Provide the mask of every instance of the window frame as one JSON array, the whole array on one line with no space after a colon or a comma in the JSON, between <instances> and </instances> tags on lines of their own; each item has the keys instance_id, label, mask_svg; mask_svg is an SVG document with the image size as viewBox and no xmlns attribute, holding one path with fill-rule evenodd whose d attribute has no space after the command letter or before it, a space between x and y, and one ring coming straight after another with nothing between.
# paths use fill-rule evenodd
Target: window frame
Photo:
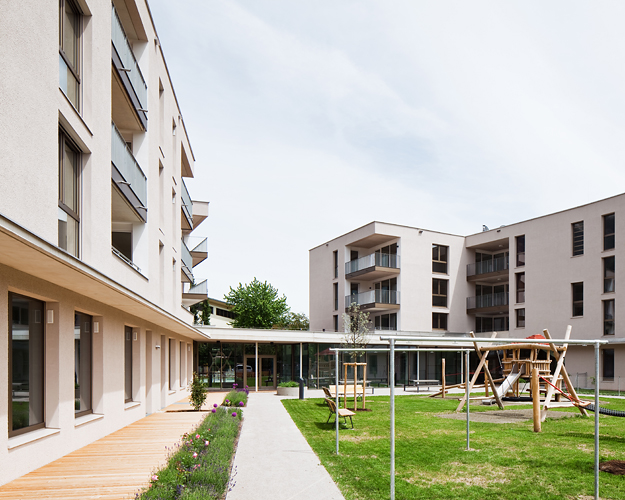
<instances>
[{"instance_id":1,"label":"window frame","mask_svg":"<svg viewBox=\"0 0 625 500\"><path fill-rule=\"evenodd\" d=\"M64 212L67 216L72 218L77 224L78 228L76 236L75 248L75 252L69 249L64 249L66 251L77 258L80 258L81 244L81 228L80 211L82 199L81 200L82 170L82 151L64 130L62 127L59 127L58 152L58 208ZM68 205L65 196L66 175L65 160L65 150L67 146L76 156L76 163L74 167L75 176L73 180L74 184L73 189L73 195L76 200L76 211ZM60 245L57 246L63 249Z\"/></svg>"},{"instance_id":2,"label":"window frame","mask_svg":"<svg viewBox=\"0 0 625 500\"><path fill-rule=\"evenodd\" d=\"M572 257L584 255L584 221L582 220L571 224L572 237L571 241L572 245Z\"/></svg>"},{"instance_id":3,"label":"window frame","mask_svg":"<svg viewBox=\"0 0 625 500\"><path fill-rule=\"evenodd\" d=\"M81 410L75 410L74 416L79 417L84 415L93 413L93 317L89 315L75 311L75 317L84 318L88 318L88 322L89 326L88 331L81 326L86 323L82 319L79 324L79 329L81 338L80 341L82 342L83 333L87 334L89 338L89 348L87 353L89 369L89 378L88 383L89 387L88 408ZM80 367L84 361L83 357L82 346L81 347L81 352L79 353ZM74 355L75 363L74 372L76 375L76 362L77 358L75 348L74 350ZM82 383L78 386L82 388ZM74 336L74 347L75 345L75 338Z\"/></svg>"},{"instance_id":4,"label":"window frame","mask_svg":"<svg viewBox=\"0 0 625 500\"><path fill-rule=\"evenodd\" d=\"M81 90L82 90L81 81L82 45L83 19L83 14L77 3L72 0L59 0L59 53L65 64L76 80L77 88L76 102L72 101L69 95L64 91L63 92L78 112L80 112L82 107ZM65 11L68 4L75 13L77 18L77 22L75 27L76 35L74 40L76 55L76 67L73 63L63 47L65 27Z\"/></svg>"},{"instance_id":5,"label":"window frame","mask_svg":"<svg viewBox=\"0 0 625 500\"><path fill-rule=\"evenodd\" d=\"M447 313L436 312L432 312L432 330L441 330L448 331L448 318L449 314ZM442 321L440 320L444 318L444 326L441 326Z\"/></svg>"},{"instance_id":6,"label":"window frame","mask_svg":"<svg viewBox=\"0 0 625 500\"><path fill-rule=\"evenodd\" d=\"M46 329L45 325L46 303L28 296L17 293L8 292L8 302L9 308L7 316L8 322L8 333L7 337L8 347L7 379L8 393L8 407L7 411L8 433L9 438L24 434L39 429L46 427L45 399L46 395L46 379L45 374L46 352ZM41 304L41 363L42 371L40 379L41 384L41 399L39 402L41 405L41 422L13 430L13 337L13 301L14 297L20 297L29 301ZM30 393L31 381L29 372L29 402L31 397ZM30 352L30 335L29 337L29 354ZM30 321L28 324L30 330Z\"/></svg>"},{"instance_id":7,"label":"window frame","mask_svg":"<svg viewBox=\"0 0 625 500\"><path fill-rule=\"evenodd\" d=\"M338 278L338 261L339 263L338 256L338 250L334 250L336 251L333 251L333 255L334 273L334 277L335 279Z\"/></svg>"},{"instance_id":8,"label":"window frame","mask_svg":"<svg viewBox=\"0 0 625 500\"><path fill-rule=\"evenodd\" d=\"M133 401L133 356L133 342L134 332L132 327L124 324L124 402L128 403Z\"/></svg>"},{"instance_id":9,"label":"window frame","mask_svg":"<svg viewBox=\"0 0 625 500\"><path fill-rule=\"evenodd\" d=\"M615 299L610 299L602 301L602 310L603 322L603 335L612 337L615 336ZM608 309L611 304L612 310L612 317L610 318L607 317ZM606 333L610 325L611 327L611 333Z\"/></svg>"},{"instance_id":10,"label":"window frame","mask_svg":"<svg viewBox=\"0 0 625 500\"><path fill-rule=\"evenodd\" d=\"M613 381L615 377L614 374L615 363L614 362L615 353L613 348L609 349L605 348L607 349L602 349L602 380L609 381ZM611 368L612 376L606 375L606 369L610 366ZM611 362L609 365L606 359L607 356L611 356Z\"/></svg>"},{"instance_id":11,"label":"window frame","mask_svg":"<svg viewBox=\"0 0 625 500\"><path fill-rule=\"evenodd\" d=\"M572 317L574 318L579 317L583 317L584 313L584 282L576 282L571 284L571 293ZM576 300L575 297L576 291L575 289L581 285L581 289L577 291L581 294L581 299ZM576 314L576 307L580 308L579 314Z\"/></svg>"},{"instance_id":12,"label":"window frame","mask_svg":"<svg viewBox=\"0 0 625 500\"><path fill-rule=\"evenodd\" d=\"M449 246L432 243L432 273L448 275L449 250ZM445 249L444 260L441 256L441 249ZM437 265L442 268L444 265L444 271L436 270Z\"/></svg>"},{"instance_id":13,"label":"window frame","mask_svg":"<svg viewBox=\"0 0 625 500\"><path fill-rule=\"evenodd\" d=\"M524 308L515 309L516 328L525 328L526 326L525 313L525 308ZM521 318L522 315L522 320Z\"/></svg>"},{"instance_id":14,"label":"window frame","mask_svg":"<svg viewBox=\"0 0 625 500\"><path fill-rule=\"evenodd\" d=\"M525 271L520 273L515 273L515 283L516 303L518 304L525 303L525 294L526 288L525 275ZM520 286L522 283L522 287Z\"/></svg>"},{"instance_id":15,"label":"window frame","mask_svg":"<svg viewBox=\"0 0 625 500\"><path fill-rule=\"evenodd\" d=\"M441 307L448 308L449 279L432 278L432 307ZM441 297L445 298L444 299L444 304L437 304L437 298ZM441 293L441 282L445 282L445 291Z\"/></svg>"},{"instance_id":16,"label":"window frame","mask_svg":"<svg viewBox=\"0 0 625 500\"><path fill-rule=\"evenodd\" d=\"M613 255L608 257L604 257L602 260L603 268L603 293L615 293L615 256ZM608 276L608 268L606 264L611 261L612 263L612 267L611 271L613 276ZM611 288L611 290L608 289Z\"/></svg>"},{"instance_id":17,"label":"window frame","mask_svg":"<svg viewBox=\"0 0 625 500\"><path fill-rule=\"evenodd\" d=\"M602 216L603 228L603 250L606 251L615 249L615 213L610 213L612 214L607 214ZM613 232L609 233L606 232L606 227L609 216L613 219L611 223ZM606 242L611 240L611 246L607 246Z\"/></svg>"},{"instance_id":18,"label":"window frame","mask_svg":"<svg viewBox=\"0 0 625 500\"><path fill-rule=\"evenodd\" d=\"M337 283L333 283L333 309L334 311L338 311L339 307L339 284Z\"/></svg>"},{"instance_id":19,"label":"window frame","mask_svg":"<svg viewBox=\"0 0 625 500\"><path fill-rule=\"evenodd\" d=\"M520 235L515 237L516 253L516 267L525 267L525 235ZM519 247L523 247L521 251L519 251Z\"/></svg>"}]
</instances>

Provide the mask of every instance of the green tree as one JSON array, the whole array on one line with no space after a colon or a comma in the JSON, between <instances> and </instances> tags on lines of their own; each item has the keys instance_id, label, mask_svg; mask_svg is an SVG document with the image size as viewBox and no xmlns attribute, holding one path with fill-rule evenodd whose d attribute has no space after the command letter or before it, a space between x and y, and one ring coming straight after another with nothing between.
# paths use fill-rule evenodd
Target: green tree
<instances>
[{"instance_id":1,"label":"green tree","mask_svg":"<svg viewBox=\"0 0 625 500\"><path fill-rule=\"evenodd\" d=\"M289 312L285 296L279 297L278 290L266 281L261 283L255 277L251 283L243 285L240 282L236 289L230 287L230 291L223 299L231 306L235 316L232 325L236 328L270 328L274 325L284 320L285 315Z\"/></svg>"},{"instance_id":2,"label":"green tree","mask_svg":"<svg viewBox=\"0 0 625 500\"><path fill-rule=\"evenodd\" d=\"M341 343L341 347L345 348L362 349L366 348L370 340L369 336L371 324L368 312L363 312L357 303L352 303L349 308L347 313L343 313L344 329L344 335ZM348 351L347 353L351 358L355 359L361 356L363 352L355 351Z\"/></svg>"},{"instance_id":3,"label":"green tree","mask_svg":"<svg viewBox=\"0 0 625 500\"><path fill-rule=\"evenodd\" d=\"M280 322L274 324L273 329L294 330L309 330L309 320L305 313L297 313L289 312L284 316Z\"/></svg>"},{"instance_id":4,"label":"green tree","mask_svg":"<svg viewBox=\"0 0 625 500\"><path fill-rule=\"evenodd\" d=\"M194 325L210 325L210 309L209 300L207 299L203 301L193 305L189 308L191 312L194 316Z\"/></svg>"}]
</instances>

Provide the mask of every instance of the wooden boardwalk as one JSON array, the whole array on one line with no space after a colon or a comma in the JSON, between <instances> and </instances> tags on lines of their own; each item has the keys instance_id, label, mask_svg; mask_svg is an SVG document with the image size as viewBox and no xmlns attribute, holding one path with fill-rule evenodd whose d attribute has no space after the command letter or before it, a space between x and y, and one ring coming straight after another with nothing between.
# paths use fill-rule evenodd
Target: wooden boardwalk
<instances>
[{"instance_id":1,"label":"wooden boardwalk","mask_svg":"<svg viewBox=\"0 0 625 500\"><path fill-rule=\"evenodd\" d=\"M149 483L151 473L166 463L168 448L180 441L181 435L190 430L206 415L202 413L183 411L190 408L186 399L161 411L148 416L101 439L0 487L0 499L35 499L39 500L56 499L132 499L138 491ZM208 394L207 402L203 409L222 402L226 392Z\"/></svg>"}]
</instances>

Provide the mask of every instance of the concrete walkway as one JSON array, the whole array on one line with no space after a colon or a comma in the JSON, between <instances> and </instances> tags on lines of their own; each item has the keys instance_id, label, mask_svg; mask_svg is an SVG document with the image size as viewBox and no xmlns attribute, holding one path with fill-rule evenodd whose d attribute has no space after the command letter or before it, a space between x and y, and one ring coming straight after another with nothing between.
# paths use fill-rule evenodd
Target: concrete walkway
<instances>
[{"instance_id":1,"label":"concrete walkway","mask_svg":"<svg viewBox=\"0 0 625 500\"><path fill-rule=\"evenodd\" d=\"M247 406L244 410L244 421L233 466L234 486L227 496L227 500L293 500L344 500L343 496L281 403L281 398L272 393L250 393Z\"/></svg>"}]
</instances>

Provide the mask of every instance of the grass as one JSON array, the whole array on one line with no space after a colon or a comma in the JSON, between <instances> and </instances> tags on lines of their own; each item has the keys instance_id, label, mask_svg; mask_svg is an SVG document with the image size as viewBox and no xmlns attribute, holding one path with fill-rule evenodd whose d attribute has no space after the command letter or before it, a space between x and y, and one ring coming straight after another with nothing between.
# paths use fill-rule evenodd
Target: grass
<instances>
[{"instance_id":1,"label":"grass","mask_svg":"<svg viewBox=\"0 0 625 500\"><path fill-rule=\"evenodd\" d=\"M241 419L241 410L223 408L208 414L196 429L183 436L183 440L171 449L167 466L153 474L151 485L136 496L139 500L171 500L222 499L228 486L231 462L234 454L236 440L239 434Z\"/></svg>"},{"instance_id":2,"label":"grass","mask_svg":"<svg viewBox=\"0 0 625 500\"><path fill-rule=\"evenodd\" d=\"M396 396L396 499L554 499L559 498L574 499L591 498L594 493L594 418L582 418L546 419L541 433L534 433L531 420L522 423L504 424L471 422L471 451L466 451L466 421L440 418L438 414L454 412L459 401L412 396ZM282 400L285 407L347 499L388 499L390 487L389 397L371 397L366 399L369 412L358 412L354 417L354 430L341 424L340 437L340 456L335 455L335 437L333 419L327 425L328 409L321 399L297 400ZM600 460L625 459L625 418L600 416ZM602 498L625 499L625 484L622 477L600 472L600 490ZM602 405L614 409L625 410L625 400L611 400ZM471 412L494 409L472 405ZM511 407L507 408L531 408L531 404ZM578 411L567 407L564 411Z\"/></svg>"}]
</instances>

